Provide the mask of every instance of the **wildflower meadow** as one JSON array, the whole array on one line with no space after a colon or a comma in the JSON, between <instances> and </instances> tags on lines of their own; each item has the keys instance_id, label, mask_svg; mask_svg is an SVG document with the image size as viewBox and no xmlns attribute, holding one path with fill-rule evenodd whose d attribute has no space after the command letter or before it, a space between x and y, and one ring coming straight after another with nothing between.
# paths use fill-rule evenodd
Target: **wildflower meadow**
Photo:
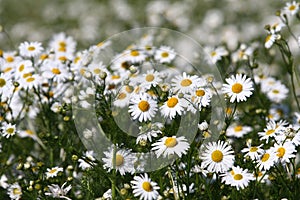
<instances>
[{"instance_id":1,"label":"wildflower meadow","mask_svg":"<svg viewBox=\"0 0 300 200\"><path fill-rule=\"evenodd\" d=\"M115 0L108 1L92 0L83 1L79 0L67 1L0 0L0 199L28 200L73 199L102 200L125 200L138 199L142 200L259 199L300 199L300 72L300 2L295 1L271 0L186 1L156 0L151 1Z\"/></svg>"}]
</instances>

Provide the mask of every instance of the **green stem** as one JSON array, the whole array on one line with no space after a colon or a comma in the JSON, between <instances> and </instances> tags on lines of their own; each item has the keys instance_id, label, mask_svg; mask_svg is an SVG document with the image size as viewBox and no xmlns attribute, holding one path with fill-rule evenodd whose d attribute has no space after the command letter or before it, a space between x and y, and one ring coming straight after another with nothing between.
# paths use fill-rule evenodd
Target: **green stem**
<instances>
[{"instance_id":1,"label":"green stem","mask_svg":"<svg viewBox=\"0 0 300 200\"><path fill-rule=\"evenodd\" d=\"M111 180L111 184L112 184L111 188L112 194L112 199L115 199L116 197L116 168L115 170L116 162L116 150L117 150L115 145L114 144L113 153L113 165L112 176L113 176Z\"/></svg>"}]
</instances>

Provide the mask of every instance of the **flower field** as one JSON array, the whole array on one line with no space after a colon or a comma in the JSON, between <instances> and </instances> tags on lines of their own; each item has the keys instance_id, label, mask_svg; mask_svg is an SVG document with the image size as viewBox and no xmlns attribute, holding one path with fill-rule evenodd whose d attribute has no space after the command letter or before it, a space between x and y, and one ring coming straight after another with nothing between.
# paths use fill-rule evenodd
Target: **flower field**
<instances>
[{"instance_id":1,"label":"flower field","mask_svg":"<svg viewBox=\"0 0 300 200\"><path fill-rule=\"evenodd\" d=\"M200 1L192 0L180 1L86 0L64 1L0 0L0 184L0 199L52 199L123 200L138 199L142 200L239 199L300 199L300 87L300 1L236 1Z\"/></svg>"}]
</instances>

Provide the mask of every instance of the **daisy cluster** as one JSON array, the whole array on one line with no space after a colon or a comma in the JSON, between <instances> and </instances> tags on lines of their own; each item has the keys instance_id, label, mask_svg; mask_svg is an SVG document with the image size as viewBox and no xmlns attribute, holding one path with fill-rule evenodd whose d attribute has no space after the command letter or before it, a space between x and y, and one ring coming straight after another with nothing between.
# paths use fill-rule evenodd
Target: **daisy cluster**
<instances>
[{"instance_id":1,"label":"daisy cluster","mask_svg":"<svg viewBox=\"0 0 300 200\"><path fill-rule=\"evenodd\" d=\"M160 26L165 24L189 33L204 45L204 58L193 52L195 59L203 59L203 65L196 66L184 58L178 49L189 49L178 41L167 42L168 36L151 33L136 38L123 48L120 40L118 44L113 38L79 51L77 47L80 42L65 33L54 34L47 44L27 41L20 43L14 51L0 51L0 199L139 199L143 200L168 199L300 199L298 189L300 178L299 148L300 144L299 63L299 30L298 25L300 4L296 1L281 3L282 7L265 27L266 35L261 24L252 31L250 23L240 24L239 29L226 24L231 20L222 21L226 13L216 9L207 11L200 25L191 21L189 15L198 4L188 0L186 4L159 0L147 2L146 11L148 24ZM137 23L130 6L122 1L114 0L110 6L118 19L128 22L118 23L127 27ZM75 115L79 108L96 117L102 130L89 126L88 119L82 118L87 126L80 137ZM96 29L91 29L82 18L81 42L92 41L96 36ZM66 14L72 19L76 5L81 5L81 10L95 12L90 5L74 1L73 6ZM241 1L225 9L231 17L232 11L244 13L243 6L249 4ZM220 73L220 77L199 70L215 66ZM98 144L96 139L103 135L112 141L108 144ZM266 6L263 1L254 1L259 5ZM249 12L258 9L249 5ZM48 19L55 21L60 15ZM217 39L212 37L212 33L218 35ZM84 146L89 141L92 147ZM96 23L89 17L91 25ZM46 11L43 17L50 17ZM200 39L199 32L203 35Z\"/></svg>"}]
</instances>

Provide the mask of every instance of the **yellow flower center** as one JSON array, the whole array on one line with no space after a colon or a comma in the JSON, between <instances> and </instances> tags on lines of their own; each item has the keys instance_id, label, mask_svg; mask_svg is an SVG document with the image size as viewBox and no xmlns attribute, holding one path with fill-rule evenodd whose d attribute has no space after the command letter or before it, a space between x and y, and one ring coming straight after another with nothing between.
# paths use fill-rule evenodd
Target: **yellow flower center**
<instances>
[{"instance_id":1,"label":"yellow flower center","mask_svg":"<svg viewBox=\"0 0 300 200\"><path fill-rule=\"evenodd\" d=\"M57 172L57 169L52 169L48 172L51 174L53 174Z\"/></svg>"},{"instance_id":2,"label":"yellow flower center","mask_svg":"<svg viewBox=\"0 0 300 200\"><path fill-rule=\"evenodd\" d=\"M132 54L130 55L135 57L140 55L138 51L136 50L132 50L130 54Z\"/></svg>"},{"instance_id":3,"label":"yellow flower center","mask_svg":"<svg viewBox=\"0 0 300 200\"><path fill-rule=\"evenodd\" d=\"M269 160L270 156L270 154L268 153L266 153L262 156L261 161L264 162L265 162Z\"/></svg>"},{"instance_id":4,"label":"yellow flower center","mask_svg":"<svg viewBox=\"0 0 300 200\"><path fill-rule=\"evenodd\" d=\"M145 191L150 192L153 190L152 185L147 181L146 181L142 183L142 187Z\"/></svg>"},{"instance_id":5,"label":"yellow flower center","mask_svg":"<svg viewBox=\"0 0 300 200\"><path fill-rule=\"evenodd\" d=\"M186 87L191 85L192 83L193 82L189 79L185 79L181 81L181 86Z\"/></svg>"},{"instance_id":6,"label":"yellow flower center","mask_svg":"<svg viewBox=\"0 0 300 200\"><path fill-rule=\"evenodd\" d=\"M281 158L285 155L285 148L281 147L277 149L277 155L280 159Z\"/></svg>"},{"instance_id":7,"label":"yellow flower center","mask_svg":"<svg viewBox=\"0 0 300 200\"><path fill-rule=\"evenodd\" d=\"M116 156L116 166L121 166L124 162L124 157L122 155L118 154Z\"/></svg>"},{"instance_id":8,"label":"yellow flower center","mask_svg":"<svg viewBox=\"0 0 300 200\"><path fill-rule=\"evenodd\" d=\"M3 72L6 73L12 70L14 68L10 67L8 67L4 69Z\"/></svg>"},{"instance_id":9,"label":"yellow flower center","mask_svg":"<svg viewBox=\"0 0 300 200\"><path fill-rule=\"evenodd\" d=\"M174 97L171 97L169 100L168 98L167 105L169 108L173 108L177 105L178 101L178 99Z\"/></svg>"},{"instance_id":10,"label":"yellow flower center","mask_svg":"<svg viewBox=\"0 0 300 200\"><path fill-rule=\"evenodd\" d=\"M201 97L205 95L205 91L201 89L197 90L196 91L196 95L199 97Z\"/></svg>"},{"instance_id":11,"label":"yellow flower center","mask_svg":"<svg viewBox=\"0 0 300 200\"><path fill-rule=\"evenodd\" d=\"M26 79L26 82L32 82L36 79L34 77L30 77Z\"/></svg>"},{"instance_id":12,"label":"yellow flower center","mask_svg":"<svg viewBox=\"0 0 300 200\"><path fill-rule=\"evenodd\" d=\"M0 87L2 87L6 85L6 80L2 78L0 78Z\"/></svg>"},{"instance_id":13,"label":"yellow flower center","mask_svg":"<svg viewBox=\"0 0 300 200\"><path fill-rule=\"evenodd\" d=\"M274 133L276 131L273 129L268 130L266 131L266 135L270 135Z\"/></svg>"},{"instance_id":14,"label":"yellow flower center","mask_svg":"<svg viewBox=\"0 0 300 200\"><path fill-rule=\"evenodd\" d=\"M146 81L148 82L152 82L154 79L155 78L153 74L148 74L145 78Z\"/></svg>"},{"instance_id":15,"label":"yellow flower center","mask_svg":"<svg viewBox=\"0 0 300 200\"><path fill-rule=\"evenodd\" d=\"M29 46L27 49L30 51L34 51L35 49L35 47L33 46Z\"/></svg>"},{"instance_id":16,"label":"yellow flower center","mask_svg":"<svg viewBox=\"0 0 300 200\"><path fill-rule=\"evenodd\" d=\"M239 132L243 130L243 126L239 125L235 127L234 130L235 132Z\"/></svg>"},{"instance_id":17,"label":"yellow flower center","mask_svg":"<svg viewBox=\"0 0 300 200\"><path fill-rule=\"evenodd\" d=\"M95 74L100 74L101 70L99 69L95 69L93 70Z\"/></svg>"},{"instance_id":18,"label":"yellow flower center","mask_svg":"<svg viewBox=\"0 0 300 200\"><path fill-rule=\"evenodd\" d=\"M236 174L233 176L234 180L239 180L243 179L243 176L240 174Z\"/></svg>"},{"instance_id":19,"label":"yellow flower center","mask_svg":"<svg viewBox=\"0 0 300 200\"><path fill-rule=\"evenodd\" d=\"M13 128L9 128L5 130L7 131L6 132L9 134L13 134L15 129Z\"/></svg>"},{"instance_id":20,"label":"yellow flower center","mask_svg":"<svg viewBox=\"0 0 300 200\"><path fill-rule=\"evenodd\" d=\"M265 38L265 42L267 42L271 39L271 35L267 35L266 40Z\"/></svg>"},{"instance_id":21,"label":"yellow flower center","mask_svg":"<svg viewBox=\"0 0 300 200\"><path fill-rule=\"evenodd\" d=\"M23 63L20 67L19 65L19 72L22 72L23 71L25 67Z\"/></svg>"},{"instance_id":22,"label":"yellow flower center","mask_svg":"<svg viewBox=\"0 0 300 200\"><path fill-rule=\"evenodd\" d=\"M40 57L41 60L44 60L48 58L49 56L46 54L42 54Z\"/></svg>"},{"instance_id":23,"label":"yellow flower center","mask_svg":"<svg viewBox=\"0 0 300 200\"><path fill-rule=\"evenodd\" d=\"M249 151L251 152L255 152L259 149L256 147L251 147Z\"/></svg>"},{"instance_id":24,"label":"yellow flower center","mask_svg":"<svg viewBox=\"0 0 300 200\"><path fill-rule=\"evenodd\" d=\"M6 59L6 61L10 63L14 61L14 57L10 56L9 55Z\"/></svg>"},{"instance_id":25,"label":"yellow flower center","mask_svg":"<svg viewBox=\"0 0 300 200\"><path fill-rule=\"evenodd\" d=\"M118 99L123 100L121 99L125 99L127 95L125 93L121 93L118 95Z\"/></svg>"},{"instance_id":26,"label":"yellow flower center","mask_svg":"<svg viewBox=\"0 0 300 200\"><path fill-rule=\"evenodd\" d=\"M223 159L223 154L220 150L216 150L212 152L211 157L214 162L221 162Z\"/></svg>"},{"instance_id":27,"label":"yellow flower center","mask_svg":"<svg viewBox=\"0 0 300 200\"><path fill-rule=\"evenodd\" d=\"M150 104L146 101L143 100L139 102L138 107L142 112L145 112L149 110L150 106Z\"/></svg>"},{"instance_id":28,"label":"yellow flower center","mask_svg":"<svg viewBox=\"0 0 300 200\"><path fill-rule=\"evenodd\" d=\"M111 78L115 80L116 79L120 79L120 76L118 75L112 75Z\"/></svg>"},{"instance_id":29,"label":"yellow flower center","mask_svg":"<svg viewBox=\"0 0 300 200\"><path fill-rule=\"evenodd\" d=\"M165 58L169 56L169 53L168 52L165 52L161 53L161 55L164 59Z\"/></svg>"},{"instance_id":30,"label":"yellow flower center","mask_svg":"<svg viewBox=\"0 0 300 200\"><path fill-rule=\"evenodd\" d=\"M279 94L280 91L276 89L275 89L271 91L275 94Z\"/></svg>"},{"instance_id":31,"label":"yellow flower center","mask_svg":"<svg viewBox=\"0 0 300 200\"><path fill-rule=\"evenodd\" d=\"M296 6L295 5L291 5L289 8L290 11L292 11L296 9Z\"/></svg>"},{"instance_id":32,"label":"yellow flower center","mask_svg":"<svg viewBox=\"0 0 300 200\"><path fill-rule=\"evenodd\" d=\"M62 56L58 58L59 60L63 62L67 61L67 58L64 56Z\"/></svg>"},{"instance_id":33,"label":"yellow flower center","mask_svg":"<svg viewBox=\"0 0 300 200\"><path fill-rule=\"evenodd\" d=\"M126 86L125 90L129 93L131 93L133 91L133 87L129 86Z\"/></svg>"},{"instance_id":34,"label":"yellow flower center","mask_svg":"<svg viewBox=\"0 0 300 200\"><path fill-rule=\"evenodd\" d=\"M217 55L216 51L212 51L214 52L211 52L211 56L213 57Z\"/></svg>"},{"instance_id":35,"label":"yellow flower center","mask_svg":"<svg viewBox=\"0 0 300 200\"><path fill-rule=\"evenodd\" d=\"M50 71L52 71L52 73L57 75L61 74L61 72L58 68L54 68Z\"/></svg>"},{"instance_id":36,"label":"yellow flower center","mask_svg":"<svg viewBox=\"0 0 300 200\"><path fill-rule=\"evenodd\" d=\"M169 137L165 140L164 144L166 147L171 148L177 145L178 143L176 139L177 138Z\"/></svg>"},{"instance_id":37,"label":"yellow flower center","mask_svg":"<svg viewBox=\"0 0 300 200\"><path fill-rule=\"evenodd\" d=\"M13 191L14 196L15 195L19 195L22 194L22 193L19 188L14 188Z\"/></svg>"},{"instance_id":38,"label":"yellow flower center","mask_svg":"<svg viewBox=\"0 0 300 200\"><path fill-rule=\"evenodd\" d=\"M232 92L237 93L238 93L242 92L243 88L243 86L239 83L234 83L236 84L232 85Z\"/></svg>"}]
</instances>

